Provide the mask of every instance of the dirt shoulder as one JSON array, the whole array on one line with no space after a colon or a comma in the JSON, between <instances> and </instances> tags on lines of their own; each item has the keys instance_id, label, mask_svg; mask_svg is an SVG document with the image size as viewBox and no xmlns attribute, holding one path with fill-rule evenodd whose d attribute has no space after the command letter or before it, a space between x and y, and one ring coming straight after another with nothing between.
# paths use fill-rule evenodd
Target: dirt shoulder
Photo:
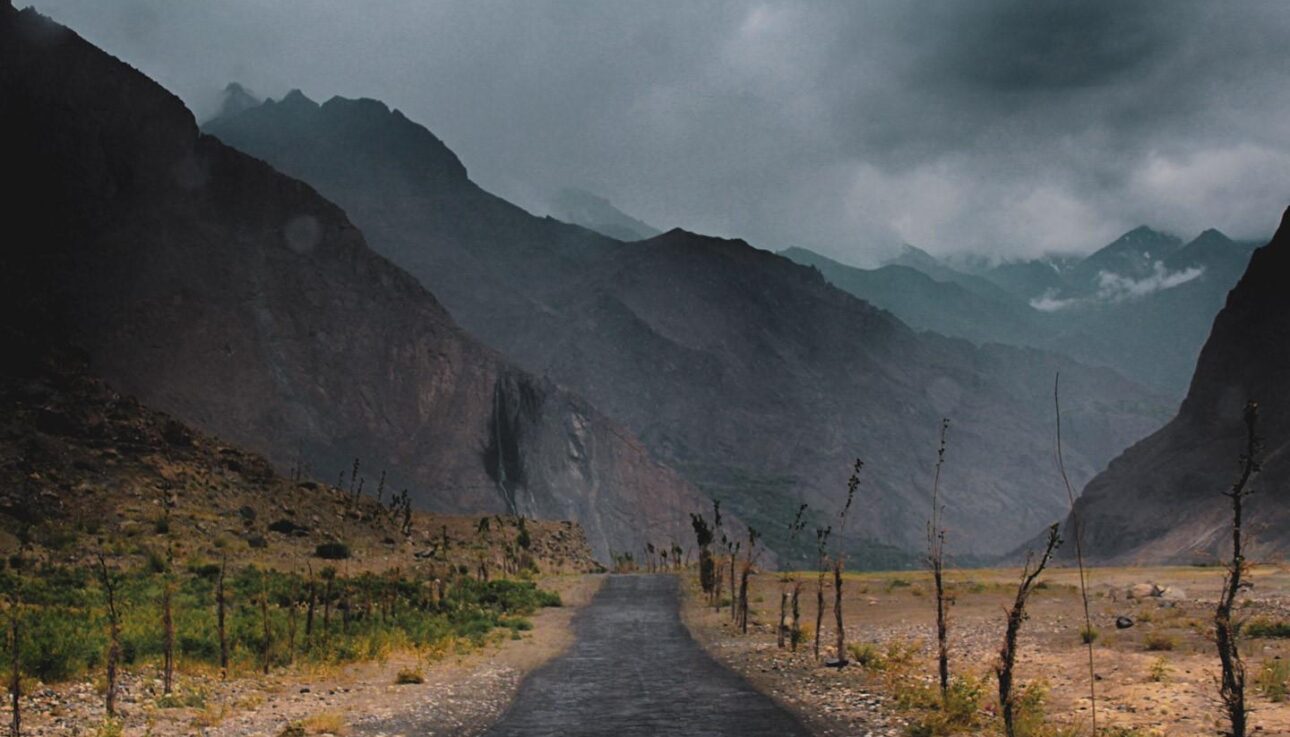
<instances>
[{"instance_id":1,"label":"dirt shoulder","mask_svg":"<svg viewBox=\"0 0 1290 737\"><path fill-rule=\"evenodd\" d=\"M781 590L787 586L776 573L757 574L751 583L751 630L743 636L731 625L728 607L718 614L705 605L688 575L685 620L695 638L715 657L794 712L818 734L902 735L909 723L929 713L925 707L934 672L934 606L926 573L847 574L844 590L847 642L862 648L873 661L869 667L853 664L841 670L823 667L812 655L810 640L795 653L777 648L775 633ZM1216 694L1218 670L1212 637L1213 599L1223 580L1220 568L1092 569L1091 609L1097 637L1095 649L1099 726L1132 731L1125 734L1194 737L1214 734L1220 715ZM1087 652L1081 643L1082 613L1075 572L1058 568L1034 594L1022 632L1017 676L1022 688L1037 684L1043 689L1042 718L1051 728L1074 727L1087 731L1089 716ZM993 672L1002 635L1004 609L1016 588L1016 570L958 570L950 573L951 673L970 678L979 690L975 719L964 734L991 734L996 720ZM1282 661L1290 661L1290 639L1247 636L1241 643L1248 674L1247 696L1255 734L1290 734L1290 701L1268 687L1268 673L1286 674ZM1290 622L1290 570L1269 566L1253 570L1254 589L1241 601L1242 620ZM808 628L815 623L815 577L802 573L802 619ZM832 586L827 584L821 658L833 658ZM1128 597L1135 586L1156 592ZM1118 617L1126 617L1131 626L1116 628Z\"/></svg>"},{"instance_id":2,"label":"dirt shoulder","mask_svg":"<svg viewBox=\"0 0 1290 737\"><path fill-rule=\"evenodd\" d=\"M686 583L681 617L697 642L714 658L743 677L756 688L796 715L814 734L824 737L839 735L894 736L902 734L906 723L884 706L885 699L877 685L863 678L859 669L838 670L819 666L812 654L811 643L804 643L795 651L778 649L773 624L769 622L769 611L759 617L760 609L752 609L748 635L741 634L732 622L728 605L718 612L706 604L702 595L690 581Z\"/></svg>"},{"instance_id":3,"label":"dirt shoulder","mask_svg":"<svg viewBox=\"0 0 1290 737\"><path fill-rule=\"evenodd\" d=\"M490 725L510 703L523 676L565 650L573 642L571 620L603 584L603 575L578 575L542 579L540 586L560 593L564 606L541 610L530 618L533 628L513 640L508 630L500 630L484 647L433 653L396 652L383 659L332 668L276 671L268 676L245 676L222 682L209 673L182 672L172 702L160 698L161 685L155 673L126 673L118 699L124 735L238 737L283 735L288 725L298 724L306 735L334 734L354 737L434 734L461 737L478 734ZM40 689L24 699L24 733L30 735L95 735L104 721L102 698L93 681ZM425 681L414 684L395 684L401 671L418 672Z\"/></svg>"}]
</instances>

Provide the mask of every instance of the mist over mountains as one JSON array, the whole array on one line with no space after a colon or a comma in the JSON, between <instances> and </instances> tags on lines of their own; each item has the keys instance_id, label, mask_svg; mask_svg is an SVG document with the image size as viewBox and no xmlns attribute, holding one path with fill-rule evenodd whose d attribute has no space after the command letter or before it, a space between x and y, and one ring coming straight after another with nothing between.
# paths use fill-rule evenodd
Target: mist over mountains
<instances>
[{"instance_id":1,"label":"mist over mountains","mask_svg":"<svg viewBox=\"0 0 1290 737\"><path fill-rule=\"evenodd\" d=\"M1256 243L1234 241L1215 229L1206 230L1189 243L1143 226L1127 233L1085 258L1068 257L997 263L961 259L962 265L949 264L911 246L878 269L856 269L801 248L786 249L783 255L820 270L831 283L892 312L913 327L983 342L998 342L1053 350L1093 365L1108 366L1170 397L1182 397L1213 319L1243 271Z\"/></svg>"},{"instance_id":2,"label":"mist over mountains","mask_svg":"<svg viewBox=\"0 0 1290 737\"><path fill-rule=\"evenodd\" d=\"M207 122L205 129L227 143L306 181L343 206L379 251L420 279L468 329L527 368L574 390L632 429L658 458L780 544L775 531L800 500L810 504L814 521L826 525L855 456L867 461L861 516L853 531L860 561L900 561L893 551L914 549L922 536L938 420L949 415L956 423L953 471L946 496L966 556L1002 553L1066 506L1058 483L1038 488L1027 479L1053 477L1048 448L1051 378L1060 369L1072 384L1071 450L1076 477L1085 480L1122 447L1160 423L1168 408L1157 394L1108 370L1092 369L1053 353L916 334L894 317L829 285L817 272L745 243L674 230L650 239L626 244L550 219L534 217L478 188L433 134L377 101L336 98L317 105L295 91L279 101Z\"/></svg>"}]
</instances>

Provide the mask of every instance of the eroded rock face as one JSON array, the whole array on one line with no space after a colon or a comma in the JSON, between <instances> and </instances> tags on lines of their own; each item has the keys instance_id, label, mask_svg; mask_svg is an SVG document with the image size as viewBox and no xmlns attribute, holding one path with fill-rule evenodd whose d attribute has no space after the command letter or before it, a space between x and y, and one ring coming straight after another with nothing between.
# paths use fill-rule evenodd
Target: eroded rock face
<instances>
[{"instance_id":1,"label":"eroded rock face","mask_svg":"<svg viewBox=\"0 0 1290 737\"><path fill-rule=\"evenodd\" d=\"M1180 561L1211 561L1230 553L1230 502L1222 494L1236 478L1243 444L1242 414L1246 401L1253 400L1260 404L1259 432L1263 440L1263 471L1256 479L1246 513L1246 536L1253 557L1281 554L1290 549L1289 465L1283 455L1290 441L1290 303L1290 209L1273 240L1254 253L1244 276L1230 294L1203 350L1187 396L1177 416L1164 428L1127 450L1087 486L1077 507L1085 529L1086 549L1101 559L1141 562Z\"/></svg>"},{"instance_id":2,"label":"eroded rock face","mask_svg":"<svg viewBox=\"0 0 1290 737\"><path fill-rule=\"evenodd\" d=\"M281 468L302 461L319 477L331 480L357 456L373 478L384 468L390 489L408 487L419 505L445 512L522 512L540 516L573 517L585 525L597 554L686 538L689 512L709 505L681 478L651 460L632 436L576 397L518 370L464 333L416 280L372 252L342 211L308 186L199 132L191 114L179 100L135 70L32 11L16 12L6 3L0 11L0 92L5 105L0 130L7 176L22 185L5 224L8 236L0 265L0 297L10 346L33 351L44 345L73 344L88 352L94 372L150 405L265 454Z\"/></svg>"}]
</instances>

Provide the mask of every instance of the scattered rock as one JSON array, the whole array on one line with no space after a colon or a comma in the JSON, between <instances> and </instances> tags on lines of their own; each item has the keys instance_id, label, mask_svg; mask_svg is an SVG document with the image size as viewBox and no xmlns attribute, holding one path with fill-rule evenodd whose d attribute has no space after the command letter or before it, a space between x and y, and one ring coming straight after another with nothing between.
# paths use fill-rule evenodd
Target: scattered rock
<instances>
[{"instance_id":1,"label":"scattered rock","mask_svg":"<svg viewBox=\"0 0 1290 737\"><path fill-rule=\"evenodd\" d=\"M1116 628L1121 630L1130 628L1134 626L1134 620L1127 616L1120 616L1116 618L1115 623Z\"/></svg>"}]
</instances>

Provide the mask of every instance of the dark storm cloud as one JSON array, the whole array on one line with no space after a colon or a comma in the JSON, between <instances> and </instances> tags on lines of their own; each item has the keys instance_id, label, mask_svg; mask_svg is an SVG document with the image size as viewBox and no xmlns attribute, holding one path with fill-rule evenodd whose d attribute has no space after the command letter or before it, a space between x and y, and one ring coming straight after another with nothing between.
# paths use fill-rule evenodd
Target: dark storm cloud
<instances>
[{"instance_id":1,"label":"dark storm cloud","mask_svg":"<svg viewBox=\"0 0 1290 737\"><path fill-rule=\"evenodd\" d=\"M1005 255L1091 248L1142 222L1187 236L1212 225L1241 238L1267 235L1290 197L1289 55L1290 7L1282 3L992 2L747 3L525 1L521 2L210 2L38 0L37 6L171 87L202 114L232 78L273 97L297 86L316 99L339 95L378 97L432 128L455 149L480 184L541 213L550 194L569 185L601 192L631 213L663 228L673 225L747 239L767 247L801 244L860 263L904 240L941 252L970 248Z\"/></svg>"}]
</instances>

